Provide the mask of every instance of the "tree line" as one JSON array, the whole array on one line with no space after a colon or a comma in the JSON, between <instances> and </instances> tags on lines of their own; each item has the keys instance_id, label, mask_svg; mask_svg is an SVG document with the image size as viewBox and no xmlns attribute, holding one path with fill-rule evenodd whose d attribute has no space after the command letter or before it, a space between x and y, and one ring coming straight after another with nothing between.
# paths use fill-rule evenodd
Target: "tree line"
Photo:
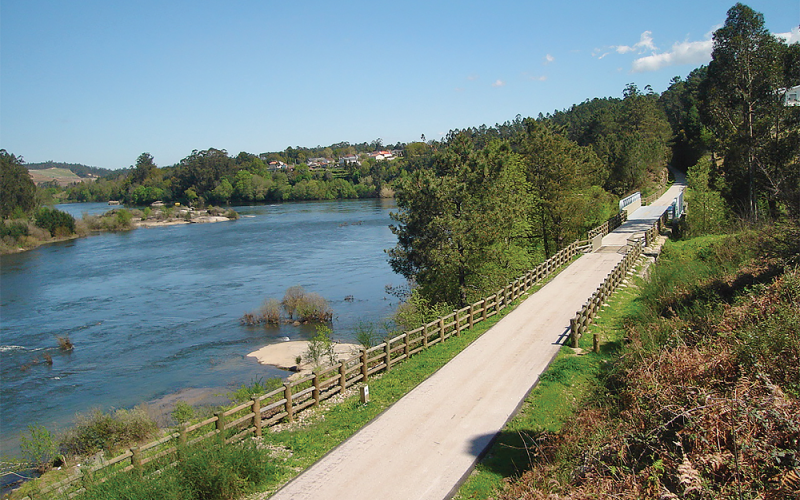
<instances>
[{"instance_id":1,"label":"tree line","mask_svg":"<svg viewBox=\"0 0 800 500\"><path fill-rule=\"evenodd\" d=\"M231 155L219 149L196 150L175 165L159 168L151 154L142 153L131 168L66 188L46 187L50 194L72 201L102 201L116 199L132 205L177 201L193 205L368 197L396 195L399 210L394 217L398 245L388 252L392 267L413 282L428 303L462 304L491 290L538 259L545 258L615 213L617 199L637 190L647 193L666 181L666 163L689 171L690 193L707 208L709 228L731 215L749 220L797 215L800 210L800 107L784 106L782 90L800 84L800 44L786 44L767 32L762 15L739 3L730 9L725 25L715 32L712 62L691 72L685 80L676 76L662 94L629 83L618 98L597 98L535 118L516 117L506 123L451 131L443 138L390 146L404 151L402 157L393 161L365 159L360 163L315 170L303 163L310 157L337 157L385 148L381 140L353 145L345 142L317 148L288 148L282 152ZM294 168L274 170L268 163L285 162Z\"/></svg>"},{"instance_id":2,"label":"tree line","mask_svg":"<svg viewBox=\"0 0 800 500\"><path fill-rule=\"evenodd\" d=\"M425 167L404 175L394 184L399 212L393 215L398 243L389 253L392 268L416 285L410 303L461 307L497 289L525 269L575 240L616 211L616 200L636 190L646 191L666 181L666 163L688 171L689 195L698 206L692 217L696 230L719 230L724 219L753 220L800 216L800 107L785 105L785 90L800 84L800 44L785 44L765 30L763 16L739 2L729 10L726 24L714 33L712 62L691 72L686 81L676 76L662 95L629 83L621 98L597 98L538 118L517 118L501 125L454 131L434 147Z\"/></svg>"}]
</instances>

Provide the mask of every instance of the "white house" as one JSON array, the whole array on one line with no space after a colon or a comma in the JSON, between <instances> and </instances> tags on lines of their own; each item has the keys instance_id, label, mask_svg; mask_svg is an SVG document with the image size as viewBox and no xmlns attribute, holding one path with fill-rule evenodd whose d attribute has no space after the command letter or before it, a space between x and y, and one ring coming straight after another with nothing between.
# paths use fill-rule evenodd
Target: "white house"
<instances>
[{"instance_id":1,"label":"white house","mask_svg":"<svg viewBox=\"0 0 800 500\"><path fill-rule=\"evenodd\" d=\"M350 155L344 156L339 158L339 164L343 166L350 164L360 165L362 163L360 163L358 155L354 154L355 155Z\"/></svg>"},{"instance_id":2,"label":"white house","mask_svg":"<svg viewBox=\"0 0 800 500\"><path fill-rule=\"evenodd\" d=\"M784 92L784 106L800 106L800 85L785 89L780 90Z\"/></svg>"}]
</instances>

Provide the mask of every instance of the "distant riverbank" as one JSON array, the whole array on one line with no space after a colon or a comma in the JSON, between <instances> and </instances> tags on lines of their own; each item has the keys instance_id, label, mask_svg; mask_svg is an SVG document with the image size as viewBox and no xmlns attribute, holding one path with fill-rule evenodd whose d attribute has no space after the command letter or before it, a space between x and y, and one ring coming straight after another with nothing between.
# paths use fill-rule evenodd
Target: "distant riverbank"
<instances>
[{"instance_id":1,"label":"distant riverbank","mask_svg":"<svg viewBox=\"0 0 800 500\"><path fill-rule=\"evenodd\" d=\"M59 232L54 235L36 225L33 220L15 220L3 225L12 226L17 230L13 236L5 236L0 243L0 254L13 254L35 249L42 245L67 241L110 231L126 231L139 228L150 228L199 223L212 223L239 219L239 215L235 210L212 207L205 209L178 206L174 207L147 207L143 209L130 209L98 203L56 205L55 209L68 213L75 218L74 232L70 234ZM91 210L80 210L83 208L91 208ZM92 207L81 207L86 204Z\"/></svg>"}]
</instances>

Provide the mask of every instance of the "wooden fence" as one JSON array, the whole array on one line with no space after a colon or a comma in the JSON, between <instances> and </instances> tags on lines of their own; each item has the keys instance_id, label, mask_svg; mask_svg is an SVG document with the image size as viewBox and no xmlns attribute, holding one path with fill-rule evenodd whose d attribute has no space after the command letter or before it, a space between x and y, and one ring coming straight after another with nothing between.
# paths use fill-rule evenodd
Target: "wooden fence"
<instances>
[{"instance_id":1,"label":"wooden fence","mask_svg":"<svg viewBox=\"0 0 800 500\"><path fill-rule=\"evenodd\" d=\"M666 225L669 210L666 210L643 235L633 236L628 239L627 251L623 259L606 278L589 299L570 321L570 340L573 347L578 347L578 341L585 332L601 307L622 281L641 255L643 247L651 246Z\"/></svg>"},{"instance_id":2,"label":"wooden fence","mask_svg":"<svg viewBox=\"0 0 800 500\"><path fill-rule=\"evenodd\" d=\"M261 436L263 428L282 422L293 422L297 414L361 382L366 383L372 375L382 372L389 372L394 365L433 345L444 341L499 313L531 288L545 279L576 256L589 250L591 246L586 240L573 243L494 294L468 306L360 352L332 366L284 384L279 388L265 394L252 396L250 401L238 405L197 423L182 425L177 431L166 435L155 441L130 449L115 457L42 488L33 498L40 499L60 495L72 498L84 492L84 478L101 481L119 472L132 470L143 471L150 464L149 470L175 462L184 447L214 438L227 444L240 441L249 436ZM21 500L31 500L30 496Z\"/></svg>"},{"instance_id":3,"label":"wooden fence","mask_svg":"<svg viewBox=\"0 0 800 500\"><path fill-rule=\"evenodd\" d=\"M602 224L588 231L588 238L590 241L595 237L599 235L605 236L627 221L627 212L623 210L606 221Z\"/></svg>"},{"instance_id":4,"label":"wooden fence","mask_svg":"<svg viewBox=\"0 0 800 500\"><path fill-rule=\"evenodd\" d=\"M669 187L669 185L662 186L654 193L645 198L642 199L642 205L651 205L666 192Z\"/></svg>"}]
</instances>

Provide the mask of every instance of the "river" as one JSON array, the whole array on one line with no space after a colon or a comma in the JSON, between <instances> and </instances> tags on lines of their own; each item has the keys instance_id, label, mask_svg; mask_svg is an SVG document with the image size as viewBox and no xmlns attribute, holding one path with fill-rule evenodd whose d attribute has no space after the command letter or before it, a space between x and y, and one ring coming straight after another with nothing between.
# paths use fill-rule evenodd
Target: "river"
<instances>
[{"instance_id":1,"label":"river","mask_svg":"<svg viewBox=\"0 0 800 500\"><path fill-rule=\"evenodd\" d=\"M401 285L404 280L392 272L384 250L393 247L396 240L388 227L394 200L354 200L234 207L241 216L240 220L207 224L192 224L102 234L43 246L32 251L0 257L0 358L2 373L2 400L0 404L0 443L3 455L17 455L19 438L29 424L40 424L55 432L71 423L76 414L96 409L127 408L190 388L213 388L219 395L260 379L288 375L276 368L260 365L246 354L286 337L292 340L308 339L315 332L311 326L248 327L238 324L242 313L256 309L267 298L281 299L286 289L296 284L325 297L334 311L334 339L353 342L355 327L361 322L382 323L397 305L385 292L386 284ZM59 207L79 216L83 212L95 213L109 208L99 204L75 204ZM75 347L70 353L59 350L57 337L67 334ZM52 366L44 362L44 354L52 356Z\"/></svg>"}]
</instances>

